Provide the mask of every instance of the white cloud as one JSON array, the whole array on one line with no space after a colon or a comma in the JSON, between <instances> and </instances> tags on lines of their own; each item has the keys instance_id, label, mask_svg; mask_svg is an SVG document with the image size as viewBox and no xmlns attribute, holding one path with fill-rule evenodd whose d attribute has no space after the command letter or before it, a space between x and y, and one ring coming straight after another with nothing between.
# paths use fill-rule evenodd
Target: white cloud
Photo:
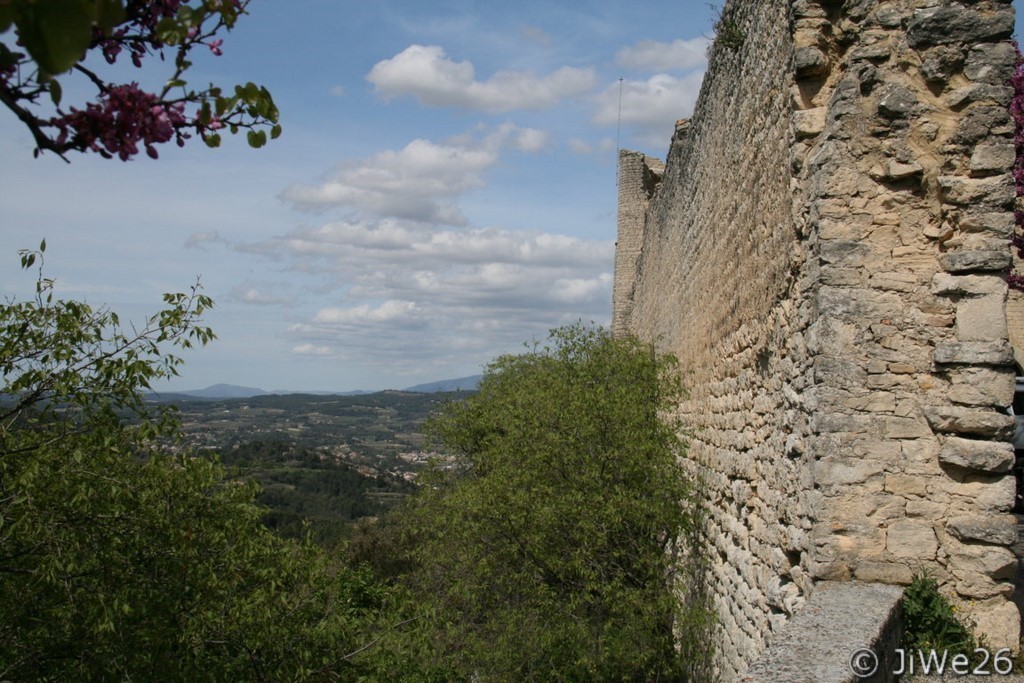
<instances>
[{"instance_id":1,"label":"white cloud","mask_svg":"<svg viewBox=\"0 0 1024 683\"><path fill-rule=\"evenodd\" d=\"M307 343L297 345L292 348L292 352L299 355L324 356L331 356L334 352L332 348L328 346L319 346Z\"/></svg>"},{"instance_id":2,"label":"white cloud","mask_svg":"<svg viewBox=\"0 0 1024 683\"><path fill-rule=\"evenodd\" d=\"M553 234L487 228L468 230L433 230L423 224L390 219L374 221L347 221L294 230L274 240L241 246L245 251L275 255L287 262L290 270L315 274L321 281L317 296L334 299L295 317L298 321L287 330L296 355L329 355L336 359L376 365L394 372L414 372L433 362L443 367L465 364L467 358L476 358L482 364L500 352L513 351L532 336L543 337L548 329L579 318L607 323L611 294L614 243Z\"/></svg>"},{"instance_id":3,"label":"white cloud","mask_svg":"<svg viewBox=\"0 0 1024 683\"><path fill-rule=\"evenodd\" d=\"M707 51L711 41L706 38L700 37L691 39L677 39L670 43L666 43L649 40L644 40L616 52L616 64L631 69L664 71L669 70L686 70L704 66L707 60Z\"/></svg>"},{"instance_id":4,"label":"white cloud","mask_svg":"<svg viewBox=\"0 0 1024 683\"><path fill-rule=\"evenodd\" d=\"M291 303L291 298L271 294L254 287L248 287L239 292L236 292L236 296L244 302L249 304L262 305L281 305Z\"/></svg>"},{"instance_id":5,"label":"white cloud","mask_svg":"<svg viewBox=\"0 0 1024 683\"><path fill-rule=\"evenodd\" d=\"M529 72L505 70L497 72L484 82L476 80L474 66L468 61L456 62L448 58L440 46L412 45L394 57L377 63L365 78L373 84L377 94L386 98L408 95L416 98L423 104L441 107L454 107L492 112L505 112L522 109L539 109L551 107L564 99L581 95L591 90L597 81L593 70L570 67L562 67L543 77Z\"/></svg>"},{"instance_id":6,"label":"white cloud","mask_svg":"<svg viewBox=\"0 0 1024 683\"><path fill-rule=\"evenodd\" d=\"M223 242L225 241L216 230L191 233L184 244L185 248L191 248L202 249L205 244Z\"/></svg>"},{"instance_id":7,"label":"white cloud","mask_svg":"<svg viewBox=\"0 0 1024 683\"><path fill-rule=\"evenodd\" d=\"M329 91L331 95L338 97L344 96L346 92L344 86L340 85L333 85Z\"/></svg>"},{"instance_id":8,"label":"white cloud","mask_svg":"<svg viewBox=\"0 0 1024 683\"><path fill-rule=\"evenodd\" d=\"M333 307L319 310L313 317L313 322L335 325L375 324L400 320L407 320L414 317L417 311L416 303L411 301L389 300L375 307L365 304L348 308Z\"/></svg>"},{"instance_id":9,"label":"white cloud","mask_svg":"<svg viewBox=\"0 0 1024 683\"><path fill-rule=\"evenodd\" d=\"M657 74L644 81L625 81L622 86L621 97L621 120L624 132L630 132L644 142L668 147L677 119L691 117L703 80L703 72L698 72L679 78L666 74ZM616 125L620 114L619 98L620 84L616 83L607 88L598 98L598 109L594 116L594 122L600 125Z\"/></svg>"},{"instance_id":10,"label":"white cloud","mask_svg":"<svg viewBox=\"0 0 1024 683\"><path fill-rule=\"evenodd\" d=\"M614 139L605 137L594 142L590 142L576 138L571 138L567 144L570 150L575 153L583 155L606 155L612 152L616 149L616 144Z\"/></svg>"},{"instance_id":11,"label":"white cloud","mask_svg":"<svg viewBox=\"0 0 1024 683\"><path fill-rule=\"evenodd\" d=\"M376 215L451 225L465 225L465 219L460 210L451 200L470 189L484 186L483 173L498 162L502 148L508 147L525 152L537 152L549 145L548 133L536 129L522 128L506 123L481 136L481 130L439 144L423 139L414 140L398 151L385 151L364 159L347 162L318 185L295 184L283 191L282 197L300 208L316 210L334 206L354 208Z\"/></svg>"}]
</instances>

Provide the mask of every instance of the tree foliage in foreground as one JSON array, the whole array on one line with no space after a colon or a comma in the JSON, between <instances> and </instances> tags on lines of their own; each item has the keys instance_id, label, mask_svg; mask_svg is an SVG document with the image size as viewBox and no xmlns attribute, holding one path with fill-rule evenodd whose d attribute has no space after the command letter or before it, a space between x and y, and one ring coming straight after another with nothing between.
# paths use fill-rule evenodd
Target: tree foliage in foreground
<instances>
[{"instance_id":1,"label":"tree foliage in foreground","mask_svg":"<svg viewBox=\"0 0 1024 683\"><path fill-rule=\"evenodd\" d=\"M430 616L426 623L435 663L463 679L534 681L682 680L700 667L709 644L696 641L709 622L699 600L680 599L697 586L678 556L700 523L693 487L676 462L682 448L676 423L667 417L681 395L673 359L634 339L614 339L604 330L577 325L553 331L549 346L499 358L488 367L477 394L452 405L430 425L430 432L458 459L455 468L437 471L403 519L414 567L407 579Z\"/></svg>"},{"instance_id":2,"label":"tree foliage in foreground","mask_svg":"<svg viewBox=\"0 0 1024 683\"><path fill-rule=\"evenodd\" d=\"M353 661L373 640L389 597L367 572L338 566L311 544L281 539L261 525L254 487L227 480L219 464L208 459L166 454L154 447L154 435L174 435L172 416L148 413L139 392L155 379L173 374L180 360L161 347L206 343L213 335L200 321L211 300L196 291L165 296L165 308L140 329L122 326L113 312L55 298L51 282L40 276L34 298L0 304L0 367L3 371L0 416L0 680L356 680L361 666ZM41 259L42 250L21 255L24 268Z\"/></svg>"}]
</instances>

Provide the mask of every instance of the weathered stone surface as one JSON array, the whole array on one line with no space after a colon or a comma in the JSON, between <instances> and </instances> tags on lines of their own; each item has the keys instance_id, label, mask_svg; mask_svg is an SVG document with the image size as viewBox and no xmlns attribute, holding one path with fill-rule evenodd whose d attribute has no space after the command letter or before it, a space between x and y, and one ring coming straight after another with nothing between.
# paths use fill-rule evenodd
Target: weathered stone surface
<instances>
[{"instance_id":1,"label":"weathered stone surface","mask_svg":"<svg viewBox=\"0 0 1024 683\"><path fill-rule=\"evenodd\" d=\"M1009 252L1005 251L979 250L959 250L945 254L940 257L940 264L945 271L952 273L960 273L976 271L995 271L1004 270L1011 265L1011 256Z\"/></svg>"},{"instance_id":2,"label":"weathered stone surface","mask_svg":"<svg viewBox=\"0 0 1024 683\"><path fill-rule=\"evenodd\" d=\"M1010 545L1016 542L1018 533L1016 518L1012 515L965 515L947 519L946 528L948 532L961 541L970 542L975 541L999 545Z\"/></svg>"},{"instance_id":3,"label":"weathered stone surface","mask_svg":"<svg viewBox=\"0 0 1024 683\"><path fill-rule=\"evenodd\" d=\"M943 200L951 204L977 206L1012 206L1015 195L1012 180L1008 174L989 178L967 178L960 176L939 176L938 180L943 194Z\"/></svg>"},{"instance_id":4,"label":"weathered stone surface","mask_svg":"<svg viewBox=\"0 0 1024 683\"><path fill-rule=\"evenodd\" d=\"M1021 617L1016 605L1011 602L1003 600L995 600L976 606L971 613L978 631L985 634L988 645L993 649L1008 648L1019 648L1021 633L1020 627Z\"/></svg>"},{"instance_id":5,"label":"weathered stone surface","mask_svg":"<svg viewBox=\"0 0 1024 683\"><path fill-rule=\"evenodd\" d=\"M939 455L939 460L942 464L976 471L998 473L1004 473L1009 471L1015 460L1014 450L1010 443L994 441L967 439L956 437L946 437Z\"/></svg>"},{"instance_id":6,"label":"weathered stone surface","mask_svg":"<svg viewBox=\"0 0 1024 683\"><path fill-rule=\"evenodd\" d=\"M711 564L706 578L717 608L716 667L730 681L824 578L903 582L909 570L926 567L958 598L1002 605L1006 547L976 540L964 544L947 525L949 518L1005 513L1015 501L1006 438L1014 423L1001 412L1012 376L1006 362L1005 268L1013 226L1013 184L1006 164L1014 132L1006 106L1008 0L729 1L728 12L748 35L738 50L713 50L700 100L684 134L673 138L661 184L651 193L635 167L621 168L627 223L619 251L631 258L615 279L614 333L633 333L676 355L692 394L678 406L691 444L683 466L706 483ZM953 523L964 539L983 534Z\"/></svg>"},{"instance_id":7,"label":"weathered stone surface","mask_svg":"<svg viewBox=\"0 0 1024 683\"><path fill-rule=\"evenodd\" d=\"M859 562L855 569L855 576L857 580L867 582L900 585L908 585L913 580L913 570L906 564L890 562L868 562Z\"/></svg>"},{"instance_id":8,"label":"weathered stone surface","mask_svg":"<svg viewBox=\"0 0 1024 683\"><path fill-rule=\"evenodd\" d=\"M753 662L745 673L736 679L737 683L774 683L780 681L791 683L818 683L850 680L849 662L850 653L869 644L878 650L888 670L895 670L895 647L899 644L896 632L902 589L876 584L826 582L819 585L803 611L783 626L773 639L773 647Z\"/></svg>"},{"instance_id":9,"label":"weathered stone surface","mask_svg":"<svg viewBox=\"0 0 1024 683\"><path fill-rule=\"evenodd\" d=\"M828 68L828 58L821 50L815 47L803 47L795 49L794 56L794 68L798 77L806 77L816 75L825 72Z\"/></svg>"},{"instance_id":10,"label":"weathered stone surface","mask_svg":"<svg viewBox=\"0 0 1024 683\"><path fill-rule=\"evenodd\" d=\"M973 47L969 53L963 71L965 76L973 81L987 83L995 85L1004 85L1009 82L1014 70L1015 53L1012 46L1007 43L997 43L995 44L985 44Z\"/></svg>"},{"instance_id":11,"label":"weathered stone surface","mask_svg":"<svg viewBox=\"0 0 1024 683\"><path fill-rule=\"evenodd\" d=\"M966 7L958 3L922 9L915 12L909 23L907 37L910 46L916 48L924 46L957 43L970 44L1009 38L1013 31L1014 15L1011 8L1002 8L989 12L973 7Z\"/></svg>"},{"instance_id":12,"label":"weathered stone surface","mask_svg":"<svg viewBox=\"0 0 1024 683\"><path fill-rule=\"evenodd\" d=\"M897 522L888 528L886 539L886 549L894 556L898 558L933 559L938 548L938 542L931 524L909 519Z\"/></svg>"},{"instance_id":13,"label":"weathered stone surface","mask_svg":"<svg viewBox=\"0 0 1024 683\"><path fill-rule=\"evenodd\" d=\"M1005 308L1005 294L965 298L957 302L956 336L958 340L963 342L974 341L995 341L1007 339L1008 332L1006 323Z\"/></svg>"},{"instance_id":14,"label":"weathered stone surface","mask_svg":"<svg viewBox=\"0 0 1024 683\"><path fill-rule=\"evenodd\" d=\"M1013 143L1009 140L1004 141L1000 140L979 145L975 148L970 160L970 170L975 171L996 171L1004 173L1008 172L1012 169L1015 159L1015 152Z\"/></svg>"},{"instance_id":15,"label":"weathered stone surface","mask_svg":"<svg viewBox=\"0 0 1024 683\"><path fill-rule=\"evenodd\" d=\"M956 134L951 138L951 142L955 144L973 146L993 135L1012 135L1013 126L1009 113L1005 107L993 106L976 106L968 109L959 122Z\"/></svg>"},{"instance_id":16,"label":"weathered stone surface","mask_svg":"<svg viewBox=\"0 0 1024 683\"><path fill-rule=\"evenodd\" d=\"M886 87L882 92L878 104L878 110L881 115L888 118L902 118L909 114L917 103L917 98L909 89L899 84L893 84Z\"/></svg>"},{"instance_id":17,"label":"weathered stone surface","mask_svg":"<svg viewBox=\"0 0 1024 683\"><path fill-rule=\"evenodd\" d=\"M961 70L965 60L961 50L950 46L937 46L926 51L923 56L921 67L921 72L926 81L930 83L944 83Z\"/></svg>"},{"instance_id":18,"label":"weathered stone surface","mask_svg":"<svg viewBox=\"0 0 1024 683\"><path fill-rule=\"evenodd\" d=\"M1015 427L1015 420L1010 416L993 411L979 410L961 407L944 406L940 407L927 407L922 410L931 428L937 432L951 434L964 434L990 438L997 440L1008 440L1012 434Z\"/></svg>"},{"instance_id":19,"label":"weathered stone surface","mask_svg":"<svg viewBox=\"0 0 1024 683\"><path fill-rule=\"evenodd\" d=\"M803 138L816 136L825 130L827 108L823 107L805 110L801 110L794 112L794 128L797 136Z\"/></svg>"},{"instance_id":20,"label":"weathered stone surface","mask_svg":"<svg viewBox=\"0 0 1024 683\"><path fill-rule=\"evenodd\" d=\"M963 107L972 103L979 103L996 104L1008 107L1013 96L1013 89L1008 86L1000 86L981 83L975 83L950 91L946 97L946 102L949 107L956 108Z\"/></svg>"},{"instance_id":21,"label":"weathered stone surface","mask_svg":"<svg viewBox=\"0 0 1024 683\"><path fill-rule=\"evenodd\" d=\"M962 231L977 232L987 232L999 238L1008 238L1013 234L1014 228L1013 216L1011 212L1001 211L997 212L966 213L960 216L959 227Z\"/></svg>"},{"instance_id":22,"label":"weathered stone surface","mask_svg":"<svg viewBox=\"0 0 1024 683\"><path fill-rule=\"evenodd\" d=\"M992 275L966 275L956 276L945 273L936 273L933 278L931 291L935 294L960 296L971 295L991 295L1000 296L1005 295L1007 288L1005 280L1001 277Z\"/></svg>"},{"instance_id":23,"label":"weathered stone surface","mask_svg":"<svg viewBox=\"0 0 1024 683\"><path fill-rule=\"evenodd\" d=\"M1002 339L994 341L955 342L950 341L936 343L934 354L934 362L940 364L995 365L1011 365L1014 361L1012 348L1007 340Z\"/></svg>"}]
</instances>

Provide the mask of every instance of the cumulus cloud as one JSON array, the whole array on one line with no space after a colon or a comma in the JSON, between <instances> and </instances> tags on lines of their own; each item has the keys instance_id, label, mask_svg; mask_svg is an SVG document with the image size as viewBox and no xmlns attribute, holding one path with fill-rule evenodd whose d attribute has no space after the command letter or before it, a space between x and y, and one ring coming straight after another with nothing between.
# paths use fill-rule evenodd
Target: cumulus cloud
<instances>
[{"instance_id":1,"label":"cumulus cloud","mask_svg":"<svg viewBox=\"0 0 1024 683\"><path fill-rule=\"evenodd\" d=\"M711 41L703 37L689 39L678 39L668 43L649 40L644 40L616 52L616 64L630 69L666 71L671 70L687 70L704 66L707 59L707 51Z\"/></svg>"},{"instance_id":2,"label":"cumulus cloud","mask_svg":"<svg viewBox=\"0 0 1024 683\"><path fill-rule=\"evenodd\" d=\"M412 96L428 106L453 107L492 112L505 112L523 109L541 109L553 106L564 99L581 95L593 89L597 79L593 70L570 67L562 67L549 74L541 76L528 72L507 70L497 72L485 81L477 81L474 66L468 61L456 62L449 58L440 46L412 45L397 55L376 64L365 78L373 84L376 93L385 98Z\"/></svg>"},{"instance_id":3,"label":"cumulus cloud","mask_svg":"<svg viewBox=\"0 0 1024 683\"><path fill-rule=\"evenodd\" d=\"M295 355L329 355L333 358L380 365L394 372L423 370L424 363L438 363L435 373L476 356L482 364L499 352L512 351L533 336L543 337L547 329L579 318L607 323L611 294L614 243L547 233L485 228L466 230L437 230L415 222L388 219L368 221L351 220L298 229L272 240L240 246L245 251L273 255L288 262L288 268L320 277L319 296L333 299L304 314L287 329Z\"/></svg>"},{"instance_id":4,"label":"cumulus cloud","mask_svg":"<svg viewBox=\"0 0 1024 683\"><path fill-rule=\"evenodd\" d=\"M245 303L264 306L269 306L282 305L292 303L291 298L273 294L254 287L245 287L233 293L236 297Z\"/></svg>"},{"instance_id":5,"label":"cumulus cloud","mask_svg":"<svg viewBox=\"0 0 1024 683\"><path fill-rule=\"evenodd\" d=\"M680 78L666 74L657 74L644 81L626 81L622 84L621 97L621 120L624 130L630 130L637 137L647 143L667 146L672 134L676 120L691 116L703 81L703 72L696 72ZM616 83L607 88L598 98L598 108L593 121L600 125L615 125L620 115L619 97L620 85Z\"/></svg>"},{"instance_id":6,"label":"cumulus cloud","mask_svg":"<svg viewBox=\"0 0 1024 683\"><path fill-rule=\"evenodd\" d=\"M225 241L216 230L211 231L195 232L189 236L184 244L186 248L202 249L205 245L213 243L223 243Z\"/></svg>"},{"instance_id":7,"label":"cumulus cloud","mask_svg":"<svg viewBox=\"0 0 1024 683\"><path fill-rule=\"evenodd\" d=\"M567 145L572 152L583 155L606 155L615 151L616 147L615 139L604 137L594 142L590 142L577 138L572 138L568 140Z\"/></svg>"},{"instance_id":8,"label":"cumulus cloud","mask_svg":"<svg viewBox=\"0 0 1024 683\"><path fill-rule=\"evenodd\" d=\"M439 144L422 138L414 140L398 151L388 150L366 158L345 163L320 183L315 185L295 184L286 189L281 196L301 209L314 210L337 206L360 210L379 216L408 219L448 225L465 225L465 218L453 201L455 197L471 189L485 185L482 174L497 163L502 149L506 147L525 152L538 152L550 144L547 132L506 123L483 135L479 130Z\"/></svg>"}]
</instances>

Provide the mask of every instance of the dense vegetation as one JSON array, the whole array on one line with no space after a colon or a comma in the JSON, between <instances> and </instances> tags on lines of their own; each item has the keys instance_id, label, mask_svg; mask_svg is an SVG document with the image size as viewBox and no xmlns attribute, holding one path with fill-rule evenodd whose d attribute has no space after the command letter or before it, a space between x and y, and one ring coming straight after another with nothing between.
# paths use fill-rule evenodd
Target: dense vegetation
<instances>
[{"instance_id":1,"label":"dense vegetation","mask_svg":"<svg viewBox=\"0 0 1024 683\"><path fill-rule=\"evenodd\" d=\"M326 455L323 450L295 445L279 439L244 442L222 452L222 461L231 477L258 483L261 487L257 502L266 508L262 517L263 523L283 536L295 538L309 537L322 546L332 548L348 535L349 527L359 519L377 517L393 507L414 491L415 485L403 479L389 476L368 476L345 462L340 462Z\"/></svg>"},{"instance_id":2,"label":"dense vegetation","mask_svg":"<svg viewBox=\"0 0 1024 683\"><path fill-rule=\"evenodd\" d=\"M165 309L141 326L123 326L111 311L53 297L52 283L40 275L34 298L0 305L0 356L6 401L0 415L0 674L3 680L544 680L678 680L692 677L706 657L707 616L681 557L699 524L699 511L675 461L680 447L675 426L658 418L679 394L671 362L633 340L613 340L603 331L577 326L554 332L552 346L498 359L489 369L478 394L447 407L429 429L450 456L429 473L416 495L376 522L364 521L346 544L329 552L309 539L287 538L267 528L259 490L280 502L289 487L320 491L306 501L317 513L337 519L362 515L373 491L319 451L281 442L250 443L224 451L233 475L214 457L172 445L178 431L174 414L144 402L141 393L152 381L175 373L180 360L161 347L205 343L214 337L200 319L212 302L198 291L165 296ZM31 267L43 254L24 252L22 266Z\"/></svg>"},{"instance_id":3,"label":"dense vegetation","mask_svg":"<svg viewBox=\"0 0 1024 683\"><path fill-rule=\"evenodd\" d=\"M398 567L400 581L432 617L423 626L433 665L458 679L540 681L682 680L696 675L707 660L708 613L696 592L696 565L681 562L680 553L700 526L693 490L675 461L681 450L677 425L664 417L681 395L673 361L634 339L613 340L606 331L578 325L554 331L549 346L520 355L500 357L487 369L477 394L452 405L429 425L429 432L456 457L452 465L434 471L419 494L393 524L407 538L407 565ZM690 594L689 608L681 607L680 594Z\"/></svg>"}]
</instances>

